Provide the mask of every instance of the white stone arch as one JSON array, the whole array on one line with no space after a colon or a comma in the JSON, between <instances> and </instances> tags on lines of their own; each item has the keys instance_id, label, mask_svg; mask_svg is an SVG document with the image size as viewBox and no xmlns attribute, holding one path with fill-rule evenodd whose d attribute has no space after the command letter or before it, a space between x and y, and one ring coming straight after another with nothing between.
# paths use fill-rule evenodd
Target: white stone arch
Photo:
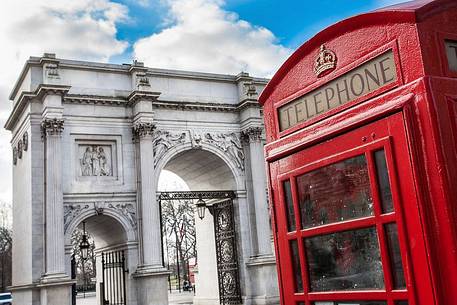
<instances>
[{"instance_id":1,"label":"white stone arch","mask_svg":"<svg viewBox=\"0 0 457 305\"><path fill-rule=\"evenodd\" d=\"M128 219L118 211L113 209L105 208L102 213L98 213L94 208L93 209L89 209L83 212L71 219L69 223L65 232L65 246L71 245L71 237L75 229L85 220L93 216L101 215L110 217L117 221L121 225L125 232L127 238L126 243L133 242L137 240L137 225L135 228Z\"/></svg>"},{"instance_id":2,"label":"white stone arch","mask_svg":"<svg viewBox=\"0 0 457 305\"><path fill-rule=\"evenodd\" d=\"M165 167L171 159L183 152L191 150L199 149L207 151L214 154L220 158L229 168L235 181L237 191L245 190L245 172L237 166L233 159L228 156L225 152L216 146L208 143L201 143L198 147L194 147L191 142L183 142L185 143L180 143L174 146L169 149L162 155L160 159L155 162L156 166L154 175L155 175L153 190L158 190L158 182L161 172Z\"/></svg>"}]
</instances>

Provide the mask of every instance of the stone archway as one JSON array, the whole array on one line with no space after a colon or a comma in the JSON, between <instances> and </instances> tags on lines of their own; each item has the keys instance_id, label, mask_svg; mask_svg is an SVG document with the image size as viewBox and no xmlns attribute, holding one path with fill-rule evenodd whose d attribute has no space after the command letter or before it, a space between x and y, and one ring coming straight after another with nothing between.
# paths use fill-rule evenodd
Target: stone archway
<instances>
[{"instance_id":1,"label":"stone archway","mask_svg":"<svg viewBox=\"0 0 457 305\"><path fill-rule=\"evenodd\" d=\"M65 229L65 240L66 268L71 268L72 250L71 238L73 233L77 228L81 229L82 223L84 222L86 232L93 238L95 245L96 267L96 279L95 283L96 291L96 296L88 294L92 303L101 305L101 301L107 293L107 287L111 287L109 292L123 300L118 304L123 304L127 302L135 302L136 299L131 278L122 273L130 268L134 268L137 263L138 251L136 237L136 221L133 220L134 214L129 204L115 203L104 204L92 202L94 203L75 203L65 205L66 216ZM125 261L121 269L117 268L116 273L117 277L106 278L105 264L103 264L102 255L116 261L121 259Z\"/></svg>"}]
</instances>

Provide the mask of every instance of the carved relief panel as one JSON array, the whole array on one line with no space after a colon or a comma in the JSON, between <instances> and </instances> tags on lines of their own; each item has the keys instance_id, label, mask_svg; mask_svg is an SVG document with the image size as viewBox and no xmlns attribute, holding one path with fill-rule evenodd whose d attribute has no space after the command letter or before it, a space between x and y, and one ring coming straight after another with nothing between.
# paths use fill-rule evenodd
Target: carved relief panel
<instances>
[{"instance_id":1,"label":"carved relief panel","mask_svg":"<svg viewBox=\"0 0 457 305\"><path fill-rule=\"evenodd\" d=\"M113 176L112 159L113 161L113 149L112 145L102 144L78 144L79 168L79 176Z\"/></svg>"}]
</instances>

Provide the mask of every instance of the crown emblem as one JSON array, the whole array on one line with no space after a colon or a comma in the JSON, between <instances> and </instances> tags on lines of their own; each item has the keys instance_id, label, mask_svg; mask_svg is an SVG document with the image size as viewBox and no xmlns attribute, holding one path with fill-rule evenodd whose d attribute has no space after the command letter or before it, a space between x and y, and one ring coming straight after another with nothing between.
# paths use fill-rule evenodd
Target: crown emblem
<instances>
[{"instance_id":1,"label":"crown emblem","mask_svg":"<svg viewBox=\"0 0 457 305\"><path fill-rule=\"evenodd\" d=\"M314 71L318 78L324 75L324 72L335 69L337 60L335 53L330 50L326 49L324 45L321 45L319 54L315 61L314 67Z\"/></svg>"}]
</instances>

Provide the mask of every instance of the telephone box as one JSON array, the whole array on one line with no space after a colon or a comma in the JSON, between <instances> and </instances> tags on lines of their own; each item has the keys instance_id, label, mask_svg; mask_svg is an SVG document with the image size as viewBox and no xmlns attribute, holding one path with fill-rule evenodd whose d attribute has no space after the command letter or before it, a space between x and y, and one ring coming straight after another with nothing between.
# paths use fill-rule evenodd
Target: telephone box
<instances>
[{"instance_id":1,"label":"telephone box","mask_svg":"<svg viewBox=\"0 0 457 305\"><path fill-rule=\"evenodd\" d=\"M282 305L457 305L457 1L451 0L410 2L350 18L333 25L319 33L300 47L282 66L259 97L264 110L267 140L265 151L268 168L270 200Z\"/></svg>"}]
</instances>

